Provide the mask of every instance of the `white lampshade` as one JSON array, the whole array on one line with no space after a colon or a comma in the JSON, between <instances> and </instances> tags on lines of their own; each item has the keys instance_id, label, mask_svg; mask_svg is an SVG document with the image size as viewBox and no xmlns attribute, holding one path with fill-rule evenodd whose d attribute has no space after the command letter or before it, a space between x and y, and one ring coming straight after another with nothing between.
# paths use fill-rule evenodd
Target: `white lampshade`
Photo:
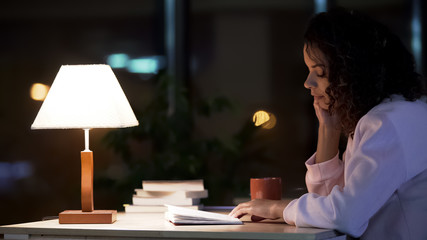
<instances>
[{"instance_id":1,"label":"white lampshade","mask_svg":"<svg viewBox=\"0 0 427 240\"><path fill-rule=\"evenodd\" d=\"M123 91L118 81L109 65L63 65L60 69L30 129L70 129L77 128L81 129L102 128L118 128L136 126L139 124Z\"/></svg>"}]
</instances>

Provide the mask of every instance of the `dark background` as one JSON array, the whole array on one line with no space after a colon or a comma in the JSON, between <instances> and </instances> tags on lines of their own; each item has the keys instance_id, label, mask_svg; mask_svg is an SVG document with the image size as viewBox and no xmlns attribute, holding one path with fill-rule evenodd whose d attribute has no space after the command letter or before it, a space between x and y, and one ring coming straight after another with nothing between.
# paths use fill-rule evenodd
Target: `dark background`
<instances>
[{"instance_id":1,"label":"dark background","mask_svg":"<svg viewBox=\"0 0 427 240\"><path fill-rule=\"evenodd\" d=\"M238 198L247 198L249 177L280 176L284 182L284 195L288 197L298 196L305 191L304 180L305 171L304 162L315 151L316 135L316 120L312 107L312 98L303 86L307 72L302 55L302 37L306 23L315 11L315 0L191 0L178 1L181 15L177 30L182 41L178 47L178 57L175 62L178 73L173 79L182 83L190 102L222 96L230 101L234 107L208 116L193 114L192 137L194 141L201 139L216 139L225 146L233 141L233 137L251 120L254 112L263 109L275 115L278 123L271 129L255 128L245 139L245 145L231 154L196 159L203 168L210 196L205 203L211 205L233 205ZM65 209L80 209L80 152L84 146L83 130L29 130L42 103L31 99L28 93L32 84L38 82L50 85L62 64L78 64L107 63L107 57L114 53L126 53L132 58L157 55L167 56L165 25L165 2L161 0L81 1L5 1L0 9L0 225L38 220L46 216L54 216ZM139 187L143 179L167 179L171 177L153 169L124 184L117 184L132 173L133 163L126 162L121 154L104 140L110 129L93 129L91 133L91 146L95 160L95 209L122 209L122 204L129 203L135 187ZM416 5L417 1L393 0L370 0L356 1L328 1L329 6L341 6L362 11L387 25L401 37L406 46L410 49L412 39L411 24L415 8L425 13L425 4ZM130 103L136 113L142 113L155 96L156 87L155 76L136 74L120 69L115 72ZM151 150L149 134L142 143L129 137L124 141L131 146L133 156ZM217 180L234 156L240 160L221 183L229 181L225 194ZM417 59L419 72L424 72L424 59ZM422 39L426 39L424 21L421 15ZM180 174L176 174L173 178L179 179ZM201 177L196 172L193 177Z\"/></svg>"}]
</instances>

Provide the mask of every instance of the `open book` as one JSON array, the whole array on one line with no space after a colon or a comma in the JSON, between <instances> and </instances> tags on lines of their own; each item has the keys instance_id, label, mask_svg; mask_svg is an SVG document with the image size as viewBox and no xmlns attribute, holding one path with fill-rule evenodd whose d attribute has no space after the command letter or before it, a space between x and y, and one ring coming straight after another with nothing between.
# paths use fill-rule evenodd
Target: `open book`
<instances>
[{"instance_id":1,"label":"open book","mask_svg":"<svg viewBox=\"0 0 427 240\"><path fill-rule=\"evenodd\" d=\"M207 224L244 224L239 219L223 214L204 211L180 207L169 205L164 205L169 209L165 214L165 219L177 225L186 224L198 225Z\"/></svg>"}]
</instances>

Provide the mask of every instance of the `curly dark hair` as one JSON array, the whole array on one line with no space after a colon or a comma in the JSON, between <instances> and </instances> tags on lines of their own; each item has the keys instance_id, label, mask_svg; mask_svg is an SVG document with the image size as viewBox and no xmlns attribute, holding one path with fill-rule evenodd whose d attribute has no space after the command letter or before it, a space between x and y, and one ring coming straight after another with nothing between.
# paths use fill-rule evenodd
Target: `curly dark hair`
<instances>
[{"instance_id":1,"label":"curly dark hair","mask_svg":"<svg viewBox=\"0 0 427 240\"><path fill-rule=\"evenodd\" d=\"M320 60L319 56L315 56L315 51L309 51L315 48L320 50L325 55L327 62L327 76L330 84L326 91L330 99L329 114L337 113L341 121L343 133L349 136L353 133L357 123L363 115L386 98L394 94L402 95L407 101L414 101L426 93L424 84L420 75L415 72L415 65L413 57L396 35L390 32L388 28L382 24L371 19L363 14L341 8L337 8L329 11L315 15L310 21L304 36L307 54L313 59Z\"/></svg>"}]
</instances>

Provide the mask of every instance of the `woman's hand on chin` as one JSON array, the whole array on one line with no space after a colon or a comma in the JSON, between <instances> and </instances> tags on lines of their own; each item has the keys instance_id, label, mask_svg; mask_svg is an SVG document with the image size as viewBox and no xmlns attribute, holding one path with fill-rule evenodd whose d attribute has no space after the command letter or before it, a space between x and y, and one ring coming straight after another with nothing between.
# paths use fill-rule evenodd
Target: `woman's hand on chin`
<instances>
[{"instance_id":1,"label":"woman's hand on chin","mask_svg":"<svg viewBox=\"0 0 427 240\"><path fill-rule=\"evenodd\" d=\"M319 122L319 125L331 130L334 130L339 131L340 127L339 120L336 114L329 114L329 111L321 107L318 102L314 101L313 105L315 110L315 112Z\"/></svg>"}]
</instances>

